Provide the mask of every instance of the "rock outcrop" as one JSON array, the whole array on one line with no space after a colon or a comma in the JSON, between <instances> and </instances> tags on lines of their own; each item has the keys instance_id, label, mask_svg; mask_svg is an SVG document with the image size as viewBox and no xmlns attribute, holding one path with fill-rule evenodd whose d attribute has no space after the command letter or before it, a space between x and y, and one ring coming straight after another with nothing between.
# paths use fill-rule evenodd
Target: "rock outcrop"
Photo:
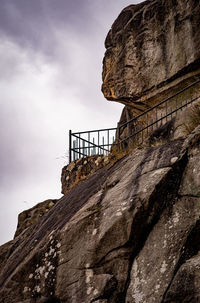
<instances>
[{"instance_id":1,"label":"rock outcrop","mask_svg":"<svg viewBox=\"0 0 200 303\"><path fill-rule=\"evenodd\" d=\"M18 222L17 229L15 233L15 237L16 237L29 227L34 224L45 214L54 206L57 201L56 199L49 199L45 201L37 204L33 207L19 214L18 218Z\"/></svg>"},{"instance_id":2,"label":"rock outcrop","mask_svg":"<svg viewBox=\"0 0 200 303\"><path fill-rule=\"evenodd\" d=\"M14 240L1 247L0 252L0 298L2 303L43 303L52 302L89 303L93 302L104 303L131 302L135 303L154 302L158 303L185 302L196 302L200 301L199 280L199 266L200 244L199 238L200 218L200 125L189 135L184 138L179 136L162 144L159 137L159 145L150 146L137 149L116 163L111 167L103 166L81 183L69 190L51 209L16 236Z\"/></svg>"},{"instance_id":3,"label":"rock outcrop","mask_svg":"<svg viewBox=\"0 0 200 303\"><path fill-rule=\"evenodd\" d=\"M162 99L169 96L186 85L194 81L200 75L200 37L199 33L200 19L200 2L195 0L149 0L136 5L131 5L124 9L113 24L109 32L105 42L106 50L103 67L103 80L102 91L107 99L123 103L132 109L132 114L135 115L157 103Z\"/></svg>"},{"instance_id":4,"label":"rock outcrop","mask_svg":"<svg viewBox=\"0 0 200 303\"><path fill-rule=\"evenodd\" d=\"M89 176L93 174L97 169L101 168L106 165L107 162L109 161L108 156L98 155L95 155L91 156L85 157L74 161L63 167L61 177L62 190L60 191L64 194L66 194L70 189L84 180Z\"/></svg>"}]
</instances>

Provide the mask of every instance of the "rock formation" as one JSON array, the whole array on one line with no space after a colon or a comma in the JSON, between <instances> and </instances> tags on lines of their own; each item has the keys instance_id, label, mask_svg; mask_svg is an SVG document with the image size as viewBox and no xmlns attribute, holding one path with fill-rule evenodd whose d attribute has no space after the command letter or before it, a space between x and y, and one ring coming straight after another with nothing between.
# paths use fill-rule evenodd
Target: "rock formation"
<instances>
[{"instance_id":1,"label":"rock formation","mask_svg":"<svg viewBox=\"0 0 200 303\"><path fill-rule=\"evenodd\" d=\"M124 157L115 159L99 157L78 160L64 168L62 174L62 189L64 196L57 200L48 200L19 215L18 228L14 239L0 247L0 303L154 303L177 303L200 302L200 136L200 106L197 102L195 106L185 110L150 134L142 146L134 149ZM199 1L191 0L170 1L155 0L142 3L136 6L130 6L123 11L115 22L106 40L107 51L104 66L104 94L110 99L126 103L136 108L144 109L153 100L149 97L157 94L157 98L166 93L177 89L177 84L183 85L183 79L189 81L197 75L199 54L197 29L199 22ZM182 57L177 56L183 31Z\"/></svg>"},{"instance_id":2,"label":"rock formation","mask_svg":"<svg viewBox=\"0 0 200 303\"><path fill-rule=\"evenodd\" d=\"M106 165L107 162L109 161L107 156L99 155L92 155L94 156L89 156L82 158L79 159L70 163L70 164L63 167L61 177L62 191L60 191L64 194L65 194L74 186L78 184L84 180L90 175L94 173L97 169L101 168Z\"/></svg>"},{"instance_id":3,"label":"rock formation","mask_svg":"<svg viewBox=\"0 0 200 303\"><path fill-rule=\"evenodd\" d=\"M56 199L52 200L53 199L50 199L43 202L39 203L35 206L19 214L18 218L18 222L17 229L15 234L15 238L16 237L29 227L34 224L45 214L54 206L57 201Z\"/></svg>"},{"instance_id":4,"label":"rock formation","mask_svg":"<svg viewBox=\"0 0 200 303\"><path fill-rule=\"evenodd\" d=\"M35 211L31 210L29 216L32 223L20 228L14 240L2 246L0 250L0 303L44 303L52 302L89 303L94 302L103 303L132 302L136 303L145 302L167 303L176 302L198 302L200 298L199 276L200 272L199 262L200 244L199 237L200 223L200 126L196 127L190 135L183 137L179 127L182 114L172 122L174 131L169 133L169 137L162 140L162 134L166 133L163 128L158 138L158 131L149 138L148 146L137 149L110 167L104 166L70 190L59 200L55 203L47 201L45 205L52 203L50 209L39 217L35 215ZM32 221L31 215L38 220ZM38 207L43 209L41 203Z\"/></svg>"},{"instance_id":5,"label":"rock formation","mask_svg":"<svg viewBox=\"0 0 200 303\"><path fill-rule=\"evenodd\" d=\"M148 0L136 5L131 5L124 9L113 24L111 29L108 34L105 42L106 50L103 67L103 80L102 91L107 99L123 103L132 109L133 114L137 114L147 109L160 100L171 95L177 90L181 89L188 83L193 82L195 78L200 72L200 37L199 33L200 19L200 2L195 0Z\"/></svg>"}]
</instances>

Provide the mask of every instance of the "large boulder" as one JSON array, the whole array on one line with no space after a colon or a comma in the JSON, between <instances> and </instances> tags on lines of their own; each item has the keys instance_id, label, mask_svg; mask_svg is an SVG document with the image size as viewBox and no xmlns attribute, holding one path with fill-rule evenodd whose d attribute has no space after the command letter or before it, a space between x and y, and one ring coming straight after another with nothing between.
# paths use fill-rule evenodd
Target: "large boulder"
<instances>
[{"instance_id":1,"label":"large boulder","mask_svg":"<svg viewBox=\"0 0 200 303\"><path fill-rule=\"evenodd\" d=\"M162 99L171 95L176 91L198 78L200 73L200 37L199 33L200 19L200 2L195 0L149 0L136 5L131 5L124 9L113 24L111 29L108 34L105 42L106 50L103 65L103 80L102 91L107 99L123 103L131 107L136 114L150 107Z\"/></svg>"}]
</instances>

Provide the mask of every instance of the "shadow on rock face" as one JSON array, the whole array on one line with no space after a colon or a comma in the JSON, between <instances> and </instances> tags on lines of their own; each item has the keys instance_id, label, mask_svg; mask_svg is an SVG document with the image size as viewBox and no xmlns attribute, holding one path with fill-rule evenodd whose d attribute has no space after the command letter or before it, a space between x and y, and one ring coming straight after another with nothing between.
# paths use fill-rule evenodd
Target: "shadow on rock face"
<instances>
[{"instance_id":1,"label":"shadow on rock face","mask_svg":"<svg viewBox=\"0 0 200 303\"><path fill-rule=\"evenodd\" d=\"M47 298L48 297L44 297L40 298L37 302L38 303L60 303L61 302L60 299L59 299L55 297Z\"/></svg>"}]
</instances>

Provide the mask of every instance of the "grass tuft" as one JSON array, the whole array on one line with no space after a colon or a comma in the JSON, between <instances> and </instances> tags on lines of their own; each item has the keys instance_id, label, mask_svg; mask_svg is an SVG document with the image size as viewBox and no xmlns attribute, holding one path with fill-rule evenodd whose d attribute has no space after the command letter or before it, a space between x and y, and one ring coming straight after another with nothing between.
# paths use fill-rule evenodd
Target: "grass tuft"
<instances>
[{"instance_id":1,"label":"grass tuft","mask_svg":"<svg viewBox=\"0 0 200 303\"><path fill-rule=\"evenodd\" d=\"M187 135L191 133L200 123L200 103L196 104L194 104L190 109L187 117L185 122L183 126L184 126L184 130Z\"/></svg>"}]
</instances>

